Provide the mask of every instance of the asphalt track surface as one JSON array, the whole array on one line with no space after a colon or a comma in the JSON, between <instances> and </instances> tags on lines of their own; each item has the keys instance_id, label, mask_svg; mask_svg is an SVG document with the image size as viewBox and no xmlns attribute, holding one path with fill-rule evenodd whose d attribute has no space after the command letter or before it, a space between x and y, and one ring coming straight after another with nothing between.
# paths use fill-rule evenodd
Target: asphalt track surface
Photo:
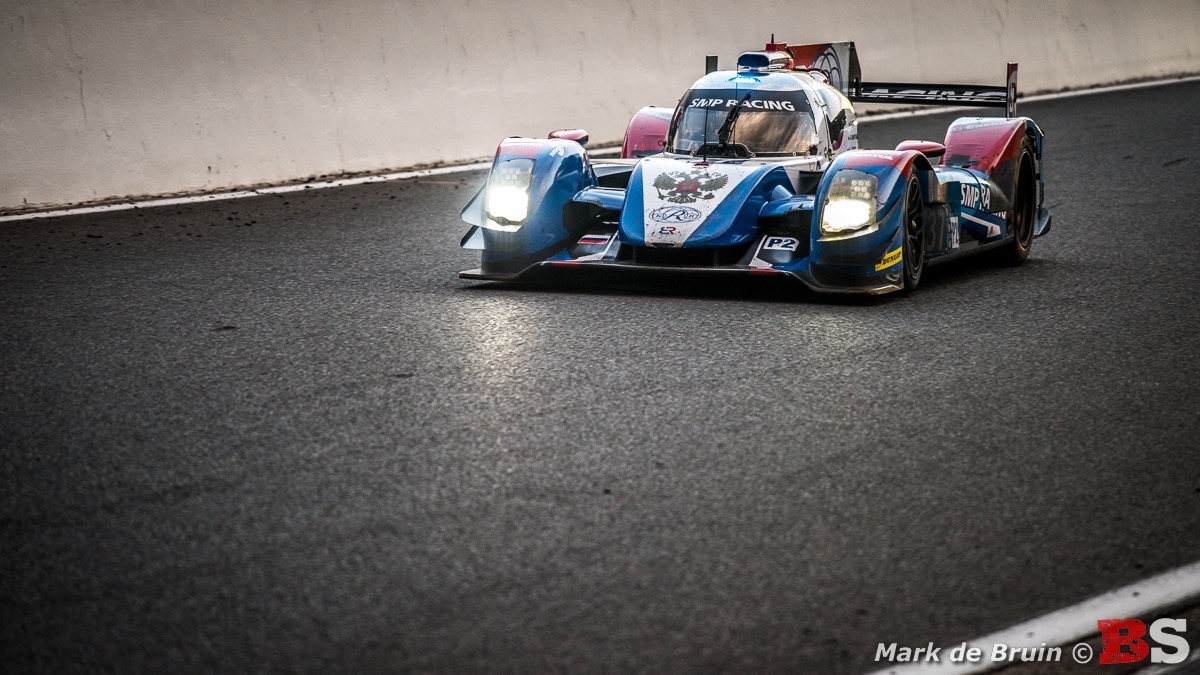
<instances>
[{"instance_id":1,"label":"asphalt track surface","mask_svg":"<svg viewBox=\"0 0 1200 675\"><path fill-rule=\"evenodd\" d=\"M475 173L176 207L0 225L0 511L3 668L14 671L690 671L853 672L870 669L879 641L915 646L976 637L1200 558L1200 238L1195 215L1200 183L1200 83L1023 105L1047 132L1047 191L1055 225L1019 270L976 261L933 269L911 297L861 301L816 298L792 289L695 284L527 289L457 280L477 259L459 248L458 210L484 176ZM864 146L887 147L907 138L941 138L953 114L865 124Z\"/></svg>"}]
</instances>

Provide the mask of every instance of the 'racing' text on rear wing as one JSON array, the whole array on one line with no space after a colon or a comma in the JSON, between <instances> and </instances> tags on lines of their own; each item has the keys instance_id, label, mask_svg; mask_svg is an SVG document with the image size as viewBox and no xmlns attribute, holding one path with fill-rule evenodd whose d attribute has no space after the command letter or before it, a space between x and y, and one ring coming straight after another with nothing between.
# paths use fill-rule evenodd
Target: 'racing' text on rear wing
<instances>
[{"instance_id":1,"label":"'racing' text on rear wing","mask_svg":"<svg viewBox=\"0 0 1200 675\"><path fill-rule=\"evenodd\" d=\"M853 41L821 44L788 46L782 44L770 46L782 46L794 56L796 69L819 70L852 101L868 103L901 103L934 105L1004 107L1008 117L1016 117L1017 79L1017 63L1007 63L1006 84L1001 86L962 84L897 83L863 81L857 53Z\"/></svg>"}]
</instances>

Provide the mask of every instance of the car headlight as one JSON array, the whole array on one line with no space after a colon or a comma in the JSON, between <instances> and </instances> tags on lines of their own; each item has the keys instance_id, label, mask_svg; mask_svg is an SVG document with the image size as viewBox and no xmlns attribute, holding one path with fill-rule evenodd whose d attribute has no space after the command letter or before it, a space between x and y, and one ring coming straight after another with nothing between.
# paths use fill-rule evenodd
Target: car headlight
<instances>
[{"instance_id":1,"label":"car headlight","mask_svg":"<svg viewBox=\"0 0 1200 675\"><path fill-rule=\"evenodd\" d=\"M501 223L522 223L528 216L528 194L526 190L517 187L500 185L489 187L487 194L486 207L489 217Z\"/></svg>"},{"instance_id":2,"label":"car headlight","mask_svg":"<svg viewBox=\"0 0 1200 675\"><path fill-rule=\"evenodd\" d=\"M504 231L517 231L528 217L529 209L529 187L531 183L534 160L525 158L516 158L503 161L493 168L487 185L484 206L487 217L485 226Z\"/></svg>"},{"instance_id":3,"label":"car headlight","mask_svg":"<svg viewBox=\"0 0 1200 675\"><path fill-rule=\"evenodd\" d=\"M823 235L848 235L875 223L877 203L878 181L875 175L855 170L842 170L835 175L831 183L823 205L820 229Z\"/></svg>"}]
</instances>

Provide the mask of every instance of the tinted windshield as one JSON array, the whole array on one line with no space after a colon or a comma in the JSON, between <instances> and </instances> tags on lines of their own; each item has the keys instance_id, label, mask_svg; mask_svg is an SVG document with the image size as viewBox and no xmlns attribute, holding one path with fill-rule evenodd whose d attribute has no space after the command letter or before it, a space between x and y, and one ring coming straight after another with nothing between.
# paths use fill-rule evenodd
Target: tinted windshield
<instances>
[{"instance_id":1,"label":"tinted windshield","mask_svg":"<svg viewBox=\"0 0 1200 675\"><path fill-rule=\"evenodd\" d=\"M817 141L813 121L805 95L800 91L761 91L739 92L732 90L691 90L681 102L668 133L667 148L669 152L688 154L698 152L703 145L709 145L704 151L719 154L722 141L731 146L741 146L754 155L808 155ZM729 117L735 110L739 110L731 125Z\"/></svg>"}]
</instances>

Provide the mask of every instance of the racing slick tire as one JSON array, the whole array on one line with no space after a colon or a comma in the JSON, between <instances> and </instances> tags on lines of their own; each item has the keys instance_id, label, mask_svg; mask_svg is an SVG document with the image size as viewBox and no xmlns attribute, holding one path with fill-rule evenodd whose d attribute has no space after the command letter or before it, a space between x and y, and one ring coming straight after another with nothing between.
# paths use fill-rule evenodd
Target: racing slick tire
<instances>
[{"instance_id":1,"label":"racing slick tire","mask_svg":"<svg viewBox=\"0 0 1200 675\"><path fill-rule=\"evenodd\" d=\"M1036 191L1032 151L1027 140L1023 145L1019 163L1017 184L1012 207L1009 213L1007 224L1009 231L1013 233L1012 241L999 251L999 257L1002 262L1009 265L1020 265L1028 258L1033 239L1036 217Z\"/></svg>"},{"instance_id":2,"label":"racing slick tire","mask_svg":"<svg viewBox=\"0 0 1200 675\"><path fill-rule=\"evenodd\" d=\"M926 249L924 215L924 208L921 195L921 188L915 172L909 180L905 198L905 217L902 235L903 293L910 293L918 287L924 272L926 260Z\"/></svg>"}]
</instances>

